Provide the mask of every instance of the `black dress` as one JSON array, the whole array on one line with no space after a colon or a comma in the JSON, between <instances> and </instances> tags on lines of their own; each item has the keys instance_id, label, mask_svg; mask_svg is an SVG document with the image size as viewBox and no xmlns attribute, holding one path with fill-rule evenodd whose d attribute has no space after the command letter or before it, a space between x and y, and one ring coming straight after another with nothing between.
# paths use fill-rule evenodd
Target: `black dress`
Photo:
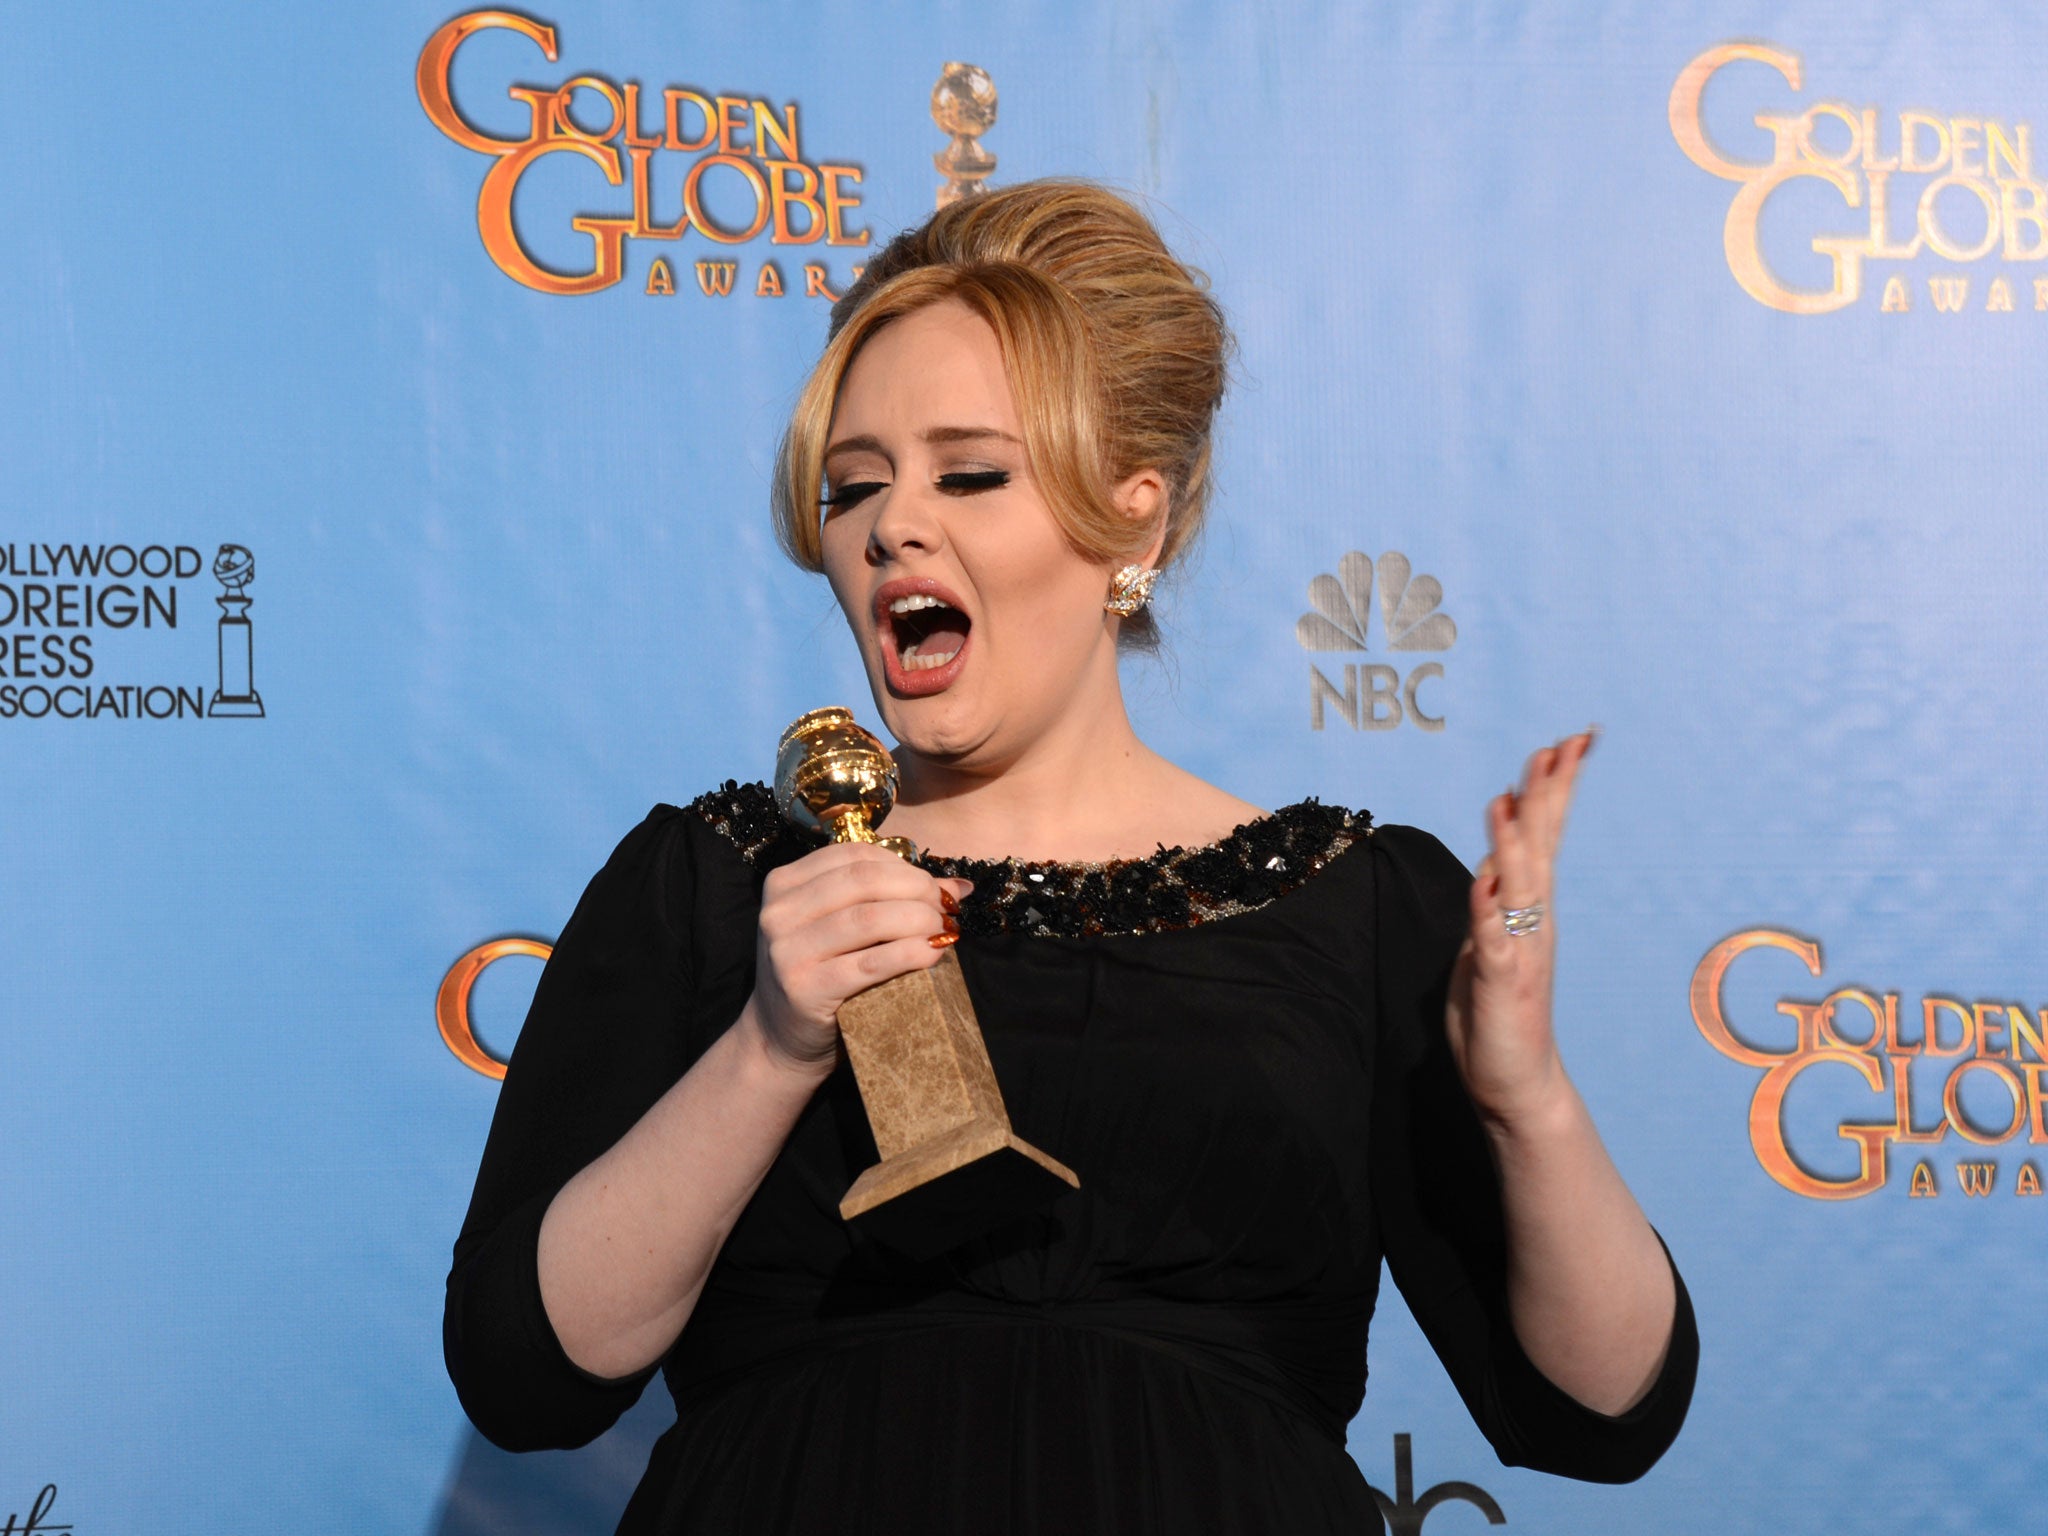
<instances>
[{"instance_id":1,"label":"black dress","mask_svg":"<svg viewBox=\"0 0 2048 1536\"><path fill-rule=\"evenodd\" d=\"M1099 866L922 862L975 880L957 950L1016 1130L1081 1176L1048 1210L928 1264L908 1264L850 1234L835 1205L876 1151L845 1063L812 1100L720 1254L689 1324L661 1366L679 1409L624 1517L621 1532L1026 1536L1030 1533L1365 1533L1383 1528L1344 1435L1365 1391L1367 1337L1383 1259L1466 1403L1504 1462L1591 1480L1628 1481L1648 1470L1677 1433L1689 1402L1699 1346L1683 1284L1667 1366L1643 1402L1619 1418L1586 1410L1536 1371L1517 1344L1507 1314L1498 1183L1441 1028L1448 972L1464 931L1468 872L1429 835L1308 800L1243 826L1215 844ZM448 1368L474 1424L505 1448L572 1447L596 1437L633 1403L653 1372L610 1382L582 1372L559 1347L539 1298L535 1254L541 1216L561 1184L616 1142L736 1016L751 991L760 880L816 843L781 824L765 787L730 783L685 808L657 806L592 881L548 962L509 1067L449 1281L444 1330Z\"/></svg>"}]
</instances>

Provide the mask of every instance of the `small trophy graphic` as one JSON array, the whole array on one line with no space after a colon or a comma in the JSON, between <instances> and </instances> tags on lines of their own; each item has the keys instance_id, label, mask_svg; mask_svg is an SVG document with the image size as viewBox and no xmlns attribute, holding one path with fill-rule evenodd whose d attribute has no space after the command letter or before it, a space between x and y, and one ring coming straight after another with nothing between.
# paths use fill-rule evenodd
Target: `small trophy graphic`
<instances>
[{"instance_id":1,"label":"small trophy graphic","mask_svg":"<svg viewBox=\"0 0 2048 1536\"><path fill-rule=\"evenodd\" d=\"M840 1203L840 1215L911 1258L929 1258L1042 1206L1066 1188L1080 1186L1073 1171L1014 1134L955 952L949 948L934 967L893 978L845 1000L836 1018L882 1160L860 1174ZM784 732L778 747L774 793L784 817L807 830L828 830L835 841L878 842L907 858L916 852L907 839L878 837L873 829L894 803L898 776L891 754L845 708L829 707L805 713Z\"/></svg>"},{"instance_id":2,"label":"small trophy graphic","mask_svg":"<svg viewBox=\"0 0 2048 1536\"><path fill-rule=\"evenodd\" d=\"M934 122L952 138L947 148L933 156L935 167L946 176L937 193L936 206L942 208L964 197L984 192L986 181L996 167L997 160L978 140L996 121L998 97L991 76L977 65L948 61L933 89L930 109Z\"/></svg>"},{"instance_id":3,"label":"small trophy graphic","mask_svg":"<svg viewBox=\"0 0 2048 1536\"><path fill-rule=\"evenodd\" d=\"M218 623L218 686L207 707L208 717L262 717L266 711L253 683L253 627L246 613L252 601L244 591L255 575L253 555L247 548L233 544L222 544L211 569L226 591L216 599L223 613Z\"/></svg>"}]
</instances>

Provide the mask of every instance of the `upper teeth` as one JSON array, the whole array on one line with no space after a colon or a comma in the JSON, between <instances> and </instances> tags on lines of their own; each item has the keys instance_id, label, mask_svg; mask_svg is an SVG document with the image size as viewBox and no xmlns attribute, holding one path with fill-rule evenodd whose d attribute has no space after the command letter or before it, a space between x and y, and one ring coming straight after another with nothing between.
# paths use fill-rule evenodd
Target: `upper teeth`
<instances>
[{"instance_id":1,"label":"upper teeth","mask_svg":"<svg viewBox=\"0 0 2048 1536\"><path fill-rule=\"evenodd\" d=\"M952 606L942 600L928 594L912 594L893 600L889 606L890 613L901 614L928 608Z\"/></svg>"}]
</instances>

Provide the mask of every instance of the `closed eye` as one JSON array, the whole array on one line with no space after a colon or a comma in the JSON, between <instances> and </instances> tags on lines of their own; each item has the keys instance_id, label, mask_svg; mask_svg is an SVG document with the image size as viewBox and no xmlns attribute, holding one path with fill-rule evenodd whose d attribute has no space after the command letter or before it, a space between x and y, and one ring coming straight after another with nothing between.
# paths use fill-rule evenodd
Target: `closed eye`
<instances>
[{"instance_id":1,"label":"closed eye","mask_svg":"<svg viewBox=\"0 0 2048 1536\"><path fill-rule=\"evenodd\" d=\"M835 489L820 502L829 511L842 511L852 507L874 494L888 488L885 482L852 482Z\"/></svg>"},{"instance_id":2,"label":"closed eye","mask_svg":"<svg viewBox=\"0 0 2048 1536\"><path fill-rule=\"evenodd\" d=\"M999 470L953 472L941 475L937 481L942 490L958 494L968 494L1000 488L1008 483L1010 476L1007 471Z\"/></svg>"}]
</instances>

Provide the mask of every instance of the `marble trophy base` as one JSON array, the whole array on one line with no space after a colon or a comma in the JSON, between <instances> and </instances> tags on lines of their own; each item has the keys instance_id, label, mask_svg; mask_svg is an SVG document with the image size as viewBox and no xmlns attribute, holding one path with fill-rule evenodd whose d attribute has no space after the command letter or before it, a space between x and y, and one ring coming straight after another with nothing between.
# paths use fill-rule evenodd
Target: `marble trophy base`
<instances>
[{"instance_id":1,"label":"marble trophy base","mask_svg":"<svg viewBox=\"0 0 2048 1536\"><path fill-rule=\"evenodd\" d=\"M930 1258L1042 1208L1079 1179L1070 1169L1016 1135L1009 1121L956 957L949 949L932 968L892 979L845 1001L837 1014L842 1036L882 1159L859 1176L840 1203L840 1214L874 1239L914 1259Z\"/></svg>"}]
</instances>

